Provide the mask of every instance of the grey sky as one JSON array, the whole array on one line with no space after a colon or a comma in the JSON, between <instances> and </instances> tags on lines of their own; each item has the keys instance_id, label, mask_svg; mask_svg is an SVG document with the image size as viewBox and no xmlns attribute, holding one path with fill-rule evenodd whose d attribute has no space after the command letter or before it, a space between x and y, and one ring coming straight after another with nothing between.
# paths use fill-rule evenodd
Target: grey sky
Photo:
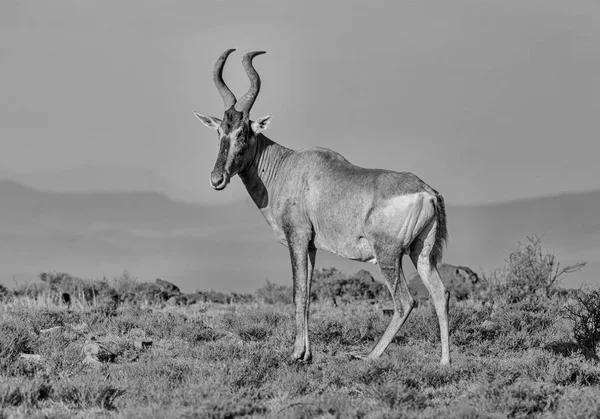
<instances>
[{"instance_id":1,"label":"grey sky","mask_svg":"<svg viewBox=\"0 0 600 419\"><path fill-rule=\"evenodd\" d=\"M88 165L115 164L147 167L189 192L188 199L203 202L226 202L241 198L245 192L238 179L222 194L208 188L208 178L216 153L216 136L194 118L192 110L221 117L223 104L212 82L212 65L224 48L238 48L227 63L225 79L236 94L241 95L249 85L240 63L243 52L260 49L268 52L254 61L264 85L252 112L255 117L273 112L274 120L265 135L293 149L319 145L335 149L360 166L414 171L453 203L482 202L597 188L600 171L597 161L600 124L600 4L596 1L533 0L356 2L344 0L320 1L99 1L0 1L0 142L0 169L7 172L52 171Z\"/></svg>"}]
</instances>

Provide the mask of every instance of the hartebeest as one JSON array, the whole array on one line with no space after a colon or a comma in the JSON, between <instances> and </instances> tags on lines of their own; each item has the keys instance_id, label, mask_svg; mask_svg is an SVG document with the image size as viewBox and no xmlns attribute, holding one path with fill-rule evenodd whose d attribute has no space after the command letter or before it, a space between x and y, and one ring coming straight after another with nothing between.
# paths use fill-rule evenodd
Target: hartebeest
<instances>
[{"instance_id":1,"label":"hartebeest","mask_svg":"<svg viewBox=\"0 0 600 419\"><path fill-rule=\"evenodd\" d=\"M216 162L210 176L210 185L217 190L223 190L234 175L239 175L251 197L273 230L278 241L289 248L292 267L296 313L296 334L292 360L310 360L312 356L308 332L309 298L316 251L322 249L349 259L378 264L393 298L394 315L384 334L366 358L379 358L411 313L414 302L403 273L401 261L404 254L408 254L432 297L439 321L442 349L441 364L449 364L448 293L437 271L447 234L444 200L440 194L412 173L357 167L336 152L322 147L313 147L296 151L280 145L261 134L271 122L271 115L251 121L249 114L261 86L260 78L252 63L254 57L265 52L249 52L243 58L243 66L251 82L249 91L238 101L223 80L222 73L226 59L235 49L229 49L222 53L214 66L213 79L224 103L224 119L194 113L204 124L218 133L219 149Z\"/></svg>"}]
</instances>

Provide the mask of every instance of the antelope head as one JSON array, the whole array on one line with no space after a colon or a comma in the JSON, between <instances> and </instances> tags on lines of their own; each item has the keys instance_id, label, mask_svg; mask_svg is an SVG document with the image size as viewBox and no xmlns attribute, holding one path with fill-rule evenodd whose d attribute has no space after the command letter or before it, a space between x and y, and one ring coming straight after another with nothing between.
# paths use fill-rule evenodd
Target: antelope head
<instances>
[{"instance_id":1,"label":"antelope head","mask_svg":"<svg viewBox=\"0 0 600 419\"><path fill-rule=\"evenodd\" d=\"M252 59L256 56L266 52L258 51L247 53L243 58L242 64L251 83L250 90L238 100L225 83L222 76L224 64L228 57L235 49L229 49L222 53L214 66L213 77L214 82L224 102L224 115L222 119L204 115L194 112L204 125L217 132L219 143L217 159L210 176L210 185L217 190L221 190L225 188L232 177L244 170L253 160L256 147L256 135L266 129L271 119L271 115L252 121L249 118L250 111L259 93L261 83L260 78L252 63Z\"/></svg>"}]
</instances>

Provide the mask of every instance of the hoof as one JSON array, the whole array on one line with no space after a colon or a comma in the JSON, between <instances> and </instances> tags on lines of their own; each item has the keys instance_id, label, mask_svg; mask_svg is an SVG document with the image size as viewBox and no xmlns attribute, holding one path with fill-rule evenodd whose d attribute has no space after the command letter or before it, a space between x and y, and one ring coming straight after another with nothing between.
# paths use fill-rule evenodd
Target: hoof
<instances>
[{"instance_id":1,"label":"hoof","mask_svg":"<svg viewBox=\"0 0 600 419\"><path fill-rule=\"evenodd\" d=\"M309 353L301 352L295 352L290 355L288 359L289 359L290 363L308 363L312 361L312 353L308 352Z\"/></svg>"},{"instance_id":2,"label":"hoof","mask_svg":"<svg viewBox=\"0 0 600 419\"><path fill-rule=\"evenodd\" d=\"M303 359L303 354L299 354L293 353L293 354L289 356L288 360L293 363L296 362L302 361Z\"/></svg>"},{"instance_id":3,"label":"hoof","mask_svg":"<svg viewBox=\"0 0 600 419\"><path fill-rule=\"evenodd\" d=\"M306 359L304 357L300 358L296 358L290 357L288 359L288 364L293 365L298 365L311 364L312 362L312 358Z\"/></svg>"}]
</instances>

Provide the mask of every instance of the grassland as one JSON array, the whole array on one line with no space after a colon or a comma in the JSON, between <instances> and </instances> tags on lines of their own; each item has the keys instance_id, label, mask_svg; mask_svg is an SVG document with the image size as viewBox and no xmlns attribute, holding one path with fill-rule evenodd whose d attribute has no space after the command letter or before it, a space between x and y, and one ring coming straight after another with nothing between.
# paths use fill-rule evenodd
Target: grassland
<instances>
[{"instance_id":1,"label":"grassland","mask_svg":"<svg viewBox=\"0 0 600 419\"><path fill-rule=\"evenodd\" d=\"M440 367L437 322L429 306L418 307L381 360L368 362L350 359L350 353L369 351L389 321L377 306L361 303L336 307L314 304L311 313L311 338L314 344L314 361L310 364L291 364L287 360L293 341L293 305L221 305L206 303L187 307L121 306L113 310L98 305L70 310L41 300L17 299L0 306L0 417L54 418L81 417L165 418L290 417L362 417L366 418L409 417L598 417L600 413L600 369L594 354L580 352L572 341L572 326L560 316L556 303L537 311L498 309L493 314L490 308L470 302L456 304L451 311L453 365ZM107 350L100 364L85 364L85 345L94 342ZM41 361L20 358L21 353L40 354ZM135 341L152 341L151 347L137 348Z\"/></svg>"},{"instance_id":2,"label":"grassland","mask_svg":"<svg viewBox=\"0 0 600 419\"><path fill-rule=\"evenodd\" d=\"M45 282L24 290L0 291L0 417L33 418L231 418L235 417L320 418L504 418L539 417L600 418L600 367L597 353L600 336L600 290L568 291L557 287L561 277L583 266L561 268L553 255L543 251L539 239L510 253L505 270L487 276L463 301L451 300L450 326L452 365L441 367L438 321L429 303L416 308L382 358L376 361L358 361L350 355L369 352L389 322L382 309L387 304L360 301L378 292L371 282L349 281L333 269L325 272L311 306L311 337L314 358L312 363L289 363L294 333L293 305L289 303L291 289L268 283L249 302L229 304L201 301L185 306L173 297L158 303L155 284L142 284L126 278L111 285L106 282L91 283L64 275L40 275ZM325 303L332 290L345 290L338 306ZM60 301L61 287L70 287L74 301L71 306Z\"/></svg>"}]
</instances>

